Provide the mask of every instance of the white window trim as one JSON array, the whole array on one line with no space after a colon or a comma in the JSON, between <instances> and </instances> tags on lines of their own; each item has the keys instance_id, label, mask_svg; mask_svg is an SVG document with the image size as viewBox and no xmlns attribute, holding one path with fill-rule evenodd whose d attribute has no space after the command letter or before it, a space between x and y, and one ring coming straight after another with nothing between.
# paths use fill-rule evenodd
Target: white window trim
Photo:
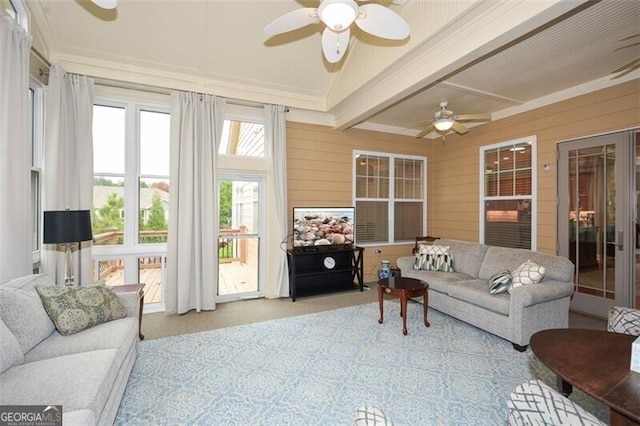
<instances>
[{"instance_id":1,"label":"white window trim","mask_svg":"<svg viewBox=\"0 0 640 426\"><path fill-rule=\"evenodd\" d=\"M356 207L356 201L375 201L386 200L388 203L388 215L389 219L388 224L389 238L388 242L361 243L356 240L356 244L363 247L374 246L387 246L408 244L406 243L414 240L408 240L396 241L394 233L396 231L392 225L395 219L394 207L393 203L397 201L417 201L414 199L395 199L395 185L393 184L395 179L395 168L393 164L396 158L416 160L423 162L423 196L422 200L423 204L423 220L422 227L426 236L427 232L427 201L427 170L428 164L427 157L405 154L363 150L353 150L351 162L352 172L352 205ZM389 197L384 199L378 198L356 198L356 169L355 164L356 158L360 155L369 155L389 158ZM356 208L356 221L355 225L357 233L358 221L358 214Z\"/></svg>"},{"instance_id":2,"label":"white window trim","mask_svg":"<svg viewBox=\"0 0 640 426\"><path fill-rule=\"evenodd\" d=\"M28 32L29 32L29 24L30 18L28 10L24 4L23 0L10 0L10 2L14 8L16 12L17 17L16 18L16 22Z\"/></svg>"},{"instance_id":3,"label":"white window trim","mask_svg":"<svg viewBox=\"0 0 640 426\"><path fill-rule=\"evenodd\" d=\"M33 112L38 112L38 114L31 117L32 121L31 133L32 149L32 161L31 172L37 172L38 176L39 186L38 194L39 196L38 205L38 249L32 252L33 264L33 268L39 268L41 260L42 238L43 225L42 222L42 164L43 154L44 122L45 95L43 86L36 80L30 78L30 88L33 92Z\"/></svg>"},{"instance_id":4,"label":"white window trim","mask_svg":"<svg viewBox=\"0 0 640 426\"><path fill-rule=\"evenodd\" d=\"M526 137L504 141L490 145L480 146L479 151L479 195L479 242L484 244L485 238L485 234L484 230L485 226L485 201L498 200L509 200L527 198L531 199L531 251L537 251L537 136L533 135ZM484 178L486 166L485 161L485 151L512 145L529 142L531 140L531 195L503 196L499 196L485 197L485 180Z\"/></svg>"}]
</instances>

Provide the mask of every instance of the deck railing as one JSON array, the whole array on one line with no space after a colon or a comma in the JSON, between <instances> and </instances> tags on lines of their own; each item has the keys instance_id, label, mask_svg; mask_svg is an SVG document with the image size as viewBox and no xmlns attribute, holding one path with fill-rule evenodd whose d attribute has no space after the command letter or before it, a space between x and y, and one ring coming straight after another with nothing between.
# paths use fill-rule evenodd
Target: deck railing
<instances>
[{"instance_id":1,"label":"deck railing","mask_svg":"<svg viewBox=\"0 0 640 426\"><path fill-rule=\"evenodd\" d=\"M241 263L245 263L247 258L247 245L245 239L232 237L235 235L246 233L246 227L242 226L234 229L221 229L218 243L220 263L228 263L236 261ZM93 241L94 245L122 245L124 240L123 236L123 232L114 229L94 236ZM99 278L104 279L110 275L124 268L123 259L99 260ZM139 244L167 243L168 234L167 229L160 231L141 231L139 235ZM156 268L160 268L161 264L161 259L165 256L147 256L139 258L139 268L143 269Z\"/></svg>"}]
</instances>

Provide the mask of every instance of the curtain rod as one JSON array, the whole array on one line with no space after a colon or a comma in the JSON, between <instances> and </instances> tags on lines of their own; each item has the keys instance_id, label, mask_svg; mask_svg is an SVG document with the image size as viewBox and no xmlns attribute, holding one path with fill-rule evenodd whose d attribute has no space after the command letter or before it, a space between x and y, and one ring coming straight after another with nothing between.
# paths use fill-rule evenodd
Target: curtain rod
<instances>
[{"instance_id":1,"label":"curtain rod","mask_svg":"<svg viewBox=\"0 0 640 426\"><path fill-rule=\"evenodd\" d=\"M135 90L164 95L169 95L173 91L185 91L181 89L154 86L145 84L135 83L128 83L118 80L109 79L92 76L87 76L94 79L95 84L107 87L130 90ZM231 98L226 98L229 104L253 107L261 107L266 104L255 102ZM31 52L48 67L53 66L38 50L31 46ZM41 77L44 75L48 76L50 72L40 69L39 67L38 72ZM289 108L287 106L286 111L288 112Z\"/></svg>"},{"instance_id":2,"label":"curtain rod","mask_svg":"<svg viewBox=\"0 0 640 426\"><path fill-rule=\"evenodd\" d=\"M189 92L188 90L172 88L170 87L162 87L136 83L129 83L117 80L94 77L95 84L107 87L130 90L137 90L156 94L169 95L173 91ZM261 107L266 104L252 101L231 98L225 98L229 104L252 107ZM196 93L200 93L202 92L189 91Z\"/></svg>"}]
</instances>

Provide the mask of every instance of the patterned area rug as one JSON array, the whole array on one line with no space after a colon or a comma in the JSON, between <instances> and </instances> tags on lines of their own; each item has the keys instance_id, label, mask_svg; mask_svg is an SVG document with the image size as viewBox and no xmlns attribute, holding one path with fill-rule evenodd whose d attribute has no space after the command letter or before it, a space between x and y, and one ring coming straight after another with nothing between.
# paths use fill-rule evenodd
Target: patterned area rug
<instances>
[{"instance_id":1,"label":"patterned area rug","mask_svg":"<svg viewBox=\"0 0 640 426\"><path fill-rule=\"evenodd\" d=\"M127 425L189 424L222 425L353 425L356 408L365 404L377 405L385 411L396 425L494 425L505 424L508 394L519 384L531 378L539 378L553 386L556 377L538 361L529 349L524 353L516 352L509 342L434 310L429 310L430 329L422 323L422 305L410 303L408 307L408 336L403 336L398 302L385 300L385 323L378 324L378 303L180 336L140 342L138 356L116 419L116 424ZM609 418L608 409L576 389L570 398L605 421Z\"/></svg>"}]
</instances>

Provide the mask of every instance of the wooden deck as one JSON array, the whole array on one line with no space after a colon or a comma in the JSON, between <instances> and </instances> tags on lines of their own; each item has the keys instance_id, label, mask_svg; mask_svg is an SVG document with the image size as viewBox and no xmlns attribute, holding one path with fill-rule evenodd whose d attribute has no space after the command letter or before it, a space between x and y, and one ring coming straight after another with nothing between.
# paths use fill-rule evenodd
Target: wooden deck
<instances>
[{"instance_id":1,"label":"wooden deck","mask_svg":"<svg viewBox=\"0 0 640 426\"><path fill-rule=\"evenodd\" d=\"M246 292L257 291L258 287L257 274L255 267L245 263L236 262L224 263L219 265L220 282L218 295L227 295ZM158 267L140 268L140 282L145 283L145 304L157 303L162 302L163 298L161 283L162 283L162 269ZM108 286L115 286L125 284L122 269L118 269L107 276L103 278Z\"/></svg>"}]
</instances>

